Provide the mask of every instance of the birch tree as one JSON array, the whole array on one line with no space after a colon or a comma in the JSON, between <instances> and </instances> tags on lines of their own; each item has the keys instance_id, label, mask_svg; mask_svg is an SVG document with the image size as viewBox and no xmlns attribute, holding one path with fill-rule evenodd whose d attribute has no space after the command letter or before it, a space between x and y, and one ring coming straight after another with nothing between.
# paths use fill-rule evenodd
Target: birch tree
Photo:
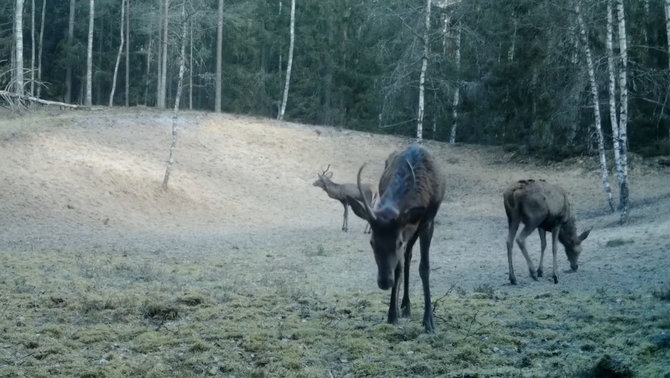
<instances>
[{"instance_id":1,"label":"birch tree","mask_svg":"<svg viewBox=\"0 0 670 378\"><path fill-rule=\"evenodd\" d=\"M668 60L668 69L670 74L670 0L665 0L664 8L665 12L666 30L666 34L667 38L666 39L668 47L667 46ZM668 151L670 155L670 126L668 129Z\"/></svg>"},{"instance_id":2,"label":"birch tree","mask_svg":"<svg viewBox=\"0 0 670 378\"><path fill-rule=\"evenodd\" d=\"M181 41L181 45L179 59L179 68L177 92L174 105L174 112L172 120L172 142L170 147L168 161L162 185L163 190L167 191L168 187L168 183L171 171L174 164L177 141L177 120L182 92L183 90L183 79L185 70L186 52L187 28L187 22L185 10L185 2L182 2L181 15L182 26Z\"/></svg>"},{"instance_id":3,"label":"birch tree","mask_svg":"<svg viewBox=\"0 0 670 378\"><path fill-rule=\"evenodd\" d=\"M30 95L34 97L35 91L35 82L36 64L35 33L35 0L31 0L31 33L30 31L31 39L31 58L30 81Z\"/></svg>"},{"instance_id":4,"label":"birch tree","mask_svg":"<svg viewBox=\"0 0 670 378\"><path fill-rule=\"evenodd\" d=\"M278 120L283 120L284 118L285 111L288 98L289 87L293 58L294 42L295 38L294 34L295 28L295 0L291 0L290 27L290 37L288 58L285 81L284 89L283 93L283 97L280 110L278 116Z\"/></svg>"},{"instance_id":5,"label":"birch tree","mask_svg":"<svg viewBox=\"0 0 670 378\"><path fill-rule=\"evenodd\" d=\"M38 47L37 72L37 79L38 83L37 90L37 97L39 98L41 94L42 70L42 60L43 40L45 17L46 0L43 0L42 3L41 18L39 38Z\"/></svg>"},{"instance_id":6,"label":"birch tree","mask_svg":"<svg viewBox=\"0 0 670 378\"><path fill-rule=\"evenodd\" d=\"M14 27L15 43L15 67L14 65L15 93L20 95L24 95L24 83L23 60L23 27L22 23L23 17L23 7L24 3L23 0L16 0Z\"/></svg>"},{"instance_id":7,"label":"birch tree","mask_svg":"<svg viewBox=\"0 0 670 378\"><path fill-rule=\"evenodd\" d=\"M66 61L66 71L65 86L66 90L65 95L65 102L70 103L72 99L72 64L70 56L73 47L74 35L74 20L75 16L76 4L76 0L70 0L69 17L68 26L67 43L68 53L68 57Z\"/></svg>"},{"instance_id":8,"label":"birch tree","mask_svg":"<svg viewBox=\"0 0 670 378\"><path fill-rule=\"evenodd\" d=\"M126 65L125 74L125 106L129 108L129 74L130 68L129 59L130 53L129 55L130 37L130 0L126 0L126 16L125 23L126 27L125 56L125 67Z\"/></svg>"},{"instance_id":9,"label":"birch tree","mask_svg":"<svg viewBox=\"0 0 670 378\"><path fill-rule=\"evenodd\" d=\"M606 41L608 72L608 82L609 104L610 122L612 126L612 134L614 157L617 170L617 176L619 187L621 187L623 180L623 167L621 163L619 137L619 123L617 115L616 90L616 69L614 60L613 37L613 19L612 0L607 0L607 24Z\"/></svg>"},{"instance_id":10,"label":"birch tree","mask_svg":"<svg viewBox=\"0 0 670 378\"><path fill-rule=\"evenodd\" d=\"M619 143L621 151L620 155L623 174L622 181L620 187L620 204L621 215L620 219L622 223L626 221L628 217L628 207L629 197L628 174L627 159L628 141L627 132L628 110L627 68L627 42L625 20L623 0L616 0L618 24L618 31L620 54L619 87L620 91L619 114Z\"/></svg>"},{"instance_id":11,"label":"birch tree","mask_svg":"<svg viewBox=\"0 0 670 378\"><path fill-rule=\"evenodd\" d=\"M595 75L595 70L590 48L588 42L584 21L581 13L579 1L575 3L575 9L580 30L581 38L587 62L587 69L589 78L594 114L595 127L597 133L599 156L600 156L601 176L604 192L609 206L612 211L615 210L613 197L611 191L604 147L604 141L601 124L601 116L599 106L598 90Z\"/></svg>"},{"instance_id":12,"label":"birch tree","mask_svg":"<svg viewBox=\"0 0 670 378\"><path fill-rule=\"evenodd\" d=\"M428 62L429 48L429 34L430 24L431 0L427 0L426 3L425 20L424 33L423 37L424 47L422 59L422 63L419 82L419 95L417 131L416 137L418 141L422 141L423 137L423 124L425 109L424 99L425 85L425 80Z\"/></svg>"},{"instance_id":13,"label":"birch tree","mask_svg":"<svg viewBox=\"0 0 670 378\"><path fill-rule=\"evenodd\" d=\"M117 78L118 70L122 53L123 53L124 41L125 6L126 0L121 0L121 9L120 36L120 42L117 55L114 71L113 73L112 86L110 93L109 102L109 107L113 106L113 100L116 87Z\"/></svg>"},{"instance_id":14,"label":"birch tree","mask_svg":"<svg viewBox=\"0 0 670 378\"><path fill-rule=\"evenodd\" d=\"M217 34L216 56L215 101L215 112L220 113L221 111L222 72L222 55L223 33L223 14L224 0L219 0L218 3Z\"/></svg>"},{"instance_id":15,"label":"birch tree","mask_svg":"<svg viewBox=\"0 0 670 378\"><path fill-rule=\"evenodd\" d=\"M453 99L452 106L452 124L450 137L449 144L455 144L456 140L457 127L458 123L458 108L460 101L460 78L461 56L461 27L459 23L457 27L455 43L455 58L456 82Z\"/></svg>"},{"instance_id":16,"label":"birch tree","mask_svg":"<svg viewBox=\"0 0 670 378\"><path fill-rule=\"evenodd\" d=\"M93 42L94 20L94 7L95 5L94 0L90 0L89 7L89 20L88 41L87 48L86 81L86 90L85 105L88 107L92 106L92 58Z\"/></svg>"},{"instance_id":17,"label":"birch tree","mask_svg":"<svg viewBox=\"0 0 670 378\"><path fill-rule=\"evenodd\" d=\"M168 35L169 9L169 0L164 0L163 4L164 6L164 12L162 17L163 21L163 31L161 39L162 45L160 79L160 84L158 96L157 107L160 108L165 108L166 106L167 63Z\"/></svg>"}]
</instances>

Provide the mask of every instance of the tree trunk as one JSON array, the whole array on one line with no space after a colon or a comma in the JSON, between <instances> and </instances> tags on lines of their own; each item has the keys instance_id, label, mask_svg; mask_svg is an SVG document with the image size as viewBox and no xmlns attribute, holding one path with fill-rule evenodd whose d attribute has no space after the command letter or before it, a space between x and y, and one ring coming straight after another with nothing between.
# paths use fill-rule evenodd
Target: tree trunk
<instances>
[{"instance_id":1,"label":"tree trunk","mask_svg":"<svg viewBox=\"0 0 670 378\"><path fill-rule=\"evenodd\" d=\"M41 18L39 39L37 71L37 80L38 84L37 89L37 97L39 98L41 94L41 90L42 86L41 84L42 74L42 56L43 40L44 28L45 16L46 0L43 0L42 5Z\"/></svg>"},{"instance_id":2,"label":"tree trunk","mask_svg":"<svg viewBox=\"0 0 670 378\"><path fill-rule=\"evenodd\" d=\"M157 45L156 43L157 51L157 57L156 96L156 101L155 106L159 108L161 88L162 66L162 24L163 24L161 7L162 3L162 0L158 0L158 21L159 19L157 34Z\"/></svg>"},{"instance_id":3,"label":"tree trunk","mask_svg":"<svg viewBox=\"0 0 670 378\"><path fill-rule=\"evenodd\" d=\"M285 112L288 96L290 79L291 75L292 66L293 58L294 42L295 18L295 0L291 0L290 28L290 36L289 51L285 82L283 97L279 114L278 116L278 120L283 120Z\"/></svg>"},{"instance_id":4,"label":"tree trunk","mask_svg":"<svg viewBox=\"0 0 670 378\"><path fill-rule=\"evenodd\" d=\"M35 91L35 68L36 62L35 55L36 51L35 46L35 0L31 0L31 61L30 84L30 95L34 97Z\"/></svg>"},{"instance_id":5,"label":"tree trunk","mask_svg":"<svg viewBox=\"0 0 670 378\"><path fill-rule=\"evenodd\" d=\"M670 74L670 0L665 0L665 7L664 5L665 12L666 30L666 34L667 38L666 39L668 47L668 69ZM670 156L670 126L668 129L668 153Z\"/></svg>"},{"instance_id":6,"label":"tree trunk","mask_svg":"<svg viewBox=\"0 0 670 378\"><path fill-rule=\"evenodd\" d=\"M125 4L126 0L121 0L121 11L120 34L120 44L118 50L115 66L113 73L112 86L110 93L109 102L109 107L113 106L113 100L116 87L117 77L121 56L123 52L124 42L124 32L125 10Z\"/></svg>"},{"instance_id":7,"label":"tree trunk","mask_svg":"<svg viewBox=\"0 0 670 378\"><path fill-rule=\"evenodd\" d=\"M183 80L185 69L186 52L187 24L185 10L185 4L182 3L181 15L182 21L181 47L180 52L178 81L177 92L174 105L174 113L172 121L172 142L170 148L168 161L162 185L163 190L167 191L169 178L174 162L175 151L177 142L177 119L183 87Z\"/></svg>"},{"instance_id":8,"label":"tree trunk","mask_svg":"<svg viewBox=\"0 0 670 378\"><path fill-rule=\"evenodd\" d=\"M23 19L23 7L24 3L23 0L16 0L15 17L14 23L15 45L15 94L24 95L24 83L23 60L23 27L22 23Z\"/></svg>"},{"instance_id":9,"label":"tree trunk","mask_svg":"<svg viewBox=\"0 0 670 378\"><path fill-rule=\"evenodd\" d=\"M455 44L455 61L456 75L457 79L456 84L452 106L452 125L450 139L450 144L455 144L456 138L457 127L458 117L458 108L460 101L460 77L461 55L460 46L461 48L461 27L459 23L457 26L457 32Z\"/></svg>"},{"instance_id":10,"label":"tree trunk","mask_svg":"<svg viewBox=\"0 0 670 378\"><path fill-rule=\"evenodd\" d=\"M68 52L66 62L66 76L65 83L66 91L64 99L66 103L70 103L72 99L72 69L71 54L73 45L74 31L75 5L75 0L70 0L69 16L68 27L67 42L67 46Z\"/></svg>"},{"instance_id":11,"label":"tree trunk","mask_svg":"<svg viewBox=\"0 0 670 378\"><path fill-rule=\"evenodd\" d=\"M424 97L425 95L425 80L428 62L429 46L429 32L430 24L431 0L427 0L426 4L425 21L423 40L424 44L424 49L422 59L422 63L419 82L419 95L417 132L416 137L418 141L423 141L423 124L425 109Z\"/></svg>"},{"instance_id":12,"label":"tree trunk","mask_svg":"<svg viewBox=\"0 0 670 378\"><path fill-rule=\"evenodd\" d=\"M518 23L516 17L517 16L513 13L512 15L513 19L513 28L514 26L512 38L511 45L508 51L507 58L507 59L509 63L513 63L514 61L515 47L516 49L515 43L517 36Z\"/></svg>"},{"instance_id":13,"label":"tree trunk","mask_svg":"<svg viewBox=\"0 0 670 378\"><path fill-rule=\"evenodd\" d=\"M193 19L189 24L189 50L190 48L189 55L189 110L193 110Z\"/></svg>"},{"instance_id":14,"label":"tree trunk","mask_svg":"<svg viewBox=\"0 0 670 378\"><path fill-rule=\"evenodd\" d=\"M612 0L607 0L607 29L606 44L609 79L608 91L609 93L609 104L610 122L612 126L612 133L614 157L617 171L617 176L619 187L621 187L623 180L623 167L620 155L619 132L619 126L617 116L616 91L616 81L615 77L616 73L616 69L614 60L613 41L613 21Z\"/></svg>"},{"instance_id":15,"label":"tree trunk","mask_svg":"<svg viewBox=\"0 0 670 378\"><path fill-rule=\"evenodd\" d=\"M615 209L609 179L604 148L604 142L601 124L601 116L599 106L598 90L595 75L595 71L590 48L588 42L585 25L581 13L579 2L577 2L575 6L576 13L587 62L587 67L589 78L593 104L595 121L595 127L597 131L601 170L601 176L605 195L609 206L613 212Z\"/></svg>"},{"instance_id":16,"label":"tree trunk","mask_svg":"<svg viewBox=\"0 0 670 378\"><path fill-rule=\"evenodd\" d=\"M628 149L627 127L628 115L628 100L627 77L627 42L625 20L623 0L616 0L618 17L618 35L619 39L620 55L619 88L620 86L619 119L619 140L621 160L623 175L622 181L620 187L620 209L621 213L620 222L625 222L628 218L629 187L628 178L627 153Z\"/></svg>"},{"instance_id":17,"label":"tree trunk","mask_svg":"<svg viewBox=\"0 0 670 378\"><path fill-rule=\"evenodd\" d=\"M169 0L164 0L163 26L162 45L162 57L160 83L160 90L157 107L160 108L166 108L166 102L167 60L168 38L169 7Z\"/></svg>"},{"instance_id":18,"label":"tree trunk","mask_svg":"<svg viewBox=\"0 0 670 378\"><path fill-rule=\"evenodd\" d=\"M151 32L150 37L147 48L146 70L145 77L144 100L144 105L148 107L148 95L150 80L151 57L152 53L153 46L153 32Z\"/></svg>"},{"instance_id":19,"label":"tree trunk","mask_svg":"<svg viewBox=\"0 0 670 378\"><path fill-rule=\"evenodd\" d=\"M219 0L218 3L217 36L216 55L216 71L215 98L215 112L219 113L221 112L222 80L222 54L223 32L223 14L224 0Z\"/></svg>"},{"instance_id":20,"label":"tree trunk","mask_svg":"<svg viewBox=\"0 0 670 378\"><path fill-rule=\"evenodd\" d=\"M94 0L90 0L89 23L88 39L87 52L87 60L86 83L86 94L85 105L88 107L92 106L92 58L93 42L94 20Z\"/></svg>"},{"instance_id":21,"label":"tree trunk","mask_svg":"<svg viewBox=\"0 0 670 378\"><path fill-rule=\"evenodd\" d=\"M126 48L125 55L125 100L125 106L129 108L129 73L130 69L129 60L130 33L130 0L125 0L127 4L126 5L126 18L125 22L126 30L126 40L125 44Z\"/></svg>"}]
</instances>

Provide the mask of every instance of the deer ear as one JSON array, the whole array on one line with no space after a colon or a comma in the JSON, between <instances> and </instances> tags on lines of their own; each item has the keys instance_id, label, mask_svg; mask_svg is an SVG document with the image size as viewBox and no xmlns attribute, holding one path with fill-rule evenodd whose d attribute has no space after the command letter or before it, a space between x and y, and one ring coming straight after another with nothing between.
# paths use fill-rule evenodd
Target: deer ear
<instances>
[{"instance_id":1,"label":"deer ear","mask_svg":"<svg viewBox=\"0 0 670 378\"><path fill-rule=\"evenodd\" d=\"M414 207L407 210L403 213L402 218L403 223L408 224L414 224L420 221L422 217L426 212L426 208L422 206Z\"/></svg>"},{"instance_id":2,"label":"deer ear","mask_svg":"<svg viewBox=\"0 0 670 378\"><path fill-rule=\"evenodd\" d=\"M586 239L589 235L592 229L592 227L591 227L585 231L581 234L580 234L578 238L580 242Z\"/></svg>"}]
</instances>

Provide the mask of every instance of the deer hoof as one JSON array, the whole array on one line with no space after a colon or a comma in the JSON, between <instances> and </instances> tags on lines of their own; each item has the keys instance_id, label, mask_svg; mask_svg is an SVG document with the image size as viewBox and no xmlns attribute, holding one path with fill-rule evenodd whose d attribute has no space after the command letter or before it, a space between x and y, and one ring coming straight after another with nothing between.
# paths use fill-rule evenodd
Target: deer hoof
<instances>
[{"instance_id":1,"label":"deer hoof","mask_svg":"<svg viewBox=\"0 0 670 378\"><path fill-rule=\"evenodd\" d=\"M516 285L517 283L516 278L514 277L510 277L510 284L512 285Z\"/></svg>"},{"instance_id":2,"label":"deer hoof","mask_svg":"<svg viewBox=\"0 0 670 378\"><path fill-rule=\"evenodd\" d=\"M424 320L424 325L426 333L433 334L437 333L436 332L432 316Z\"/></svg>"},{"instance_id":3,"label":"deer hoof","mask_svg":"<svg viewBox=\"0 0 670 378\"><path fill-rule=\"evenodd\" d=\"M406 318L410 318L411 314L411 311L409 306L405 307L404 306L401 310L401 317Z\"/></svg>"},{"instance_id":4,"label":"deer hoof","mask_svg":"<svg viewBox=\"0 0 670 378\"><path fill-rule=\"evenodd\" d=\"M543 277L543 272L542 268L538 268L537 271L537 277Z\"/></svg>"},{"instance_id":5,"label":"deer hoof","mask_svg":"<svg viewBox=\"0 0 670 378\"><path fill-rule=\"evenodd\" d=\"M555 275L553 275L554 284L558 284L558 277Z\"/></svg>"},{"instance_id":6,"label":"deer hoof","mask_svg":"<svg viewBox=\"0 0 670 378\"><path fill-rule=\"evenodd\" d=\"M530 271L530 275L533 280L536 281L538 280L538 275L536 275L535 271L531 270Z\"/></svg>"}]
</instances>

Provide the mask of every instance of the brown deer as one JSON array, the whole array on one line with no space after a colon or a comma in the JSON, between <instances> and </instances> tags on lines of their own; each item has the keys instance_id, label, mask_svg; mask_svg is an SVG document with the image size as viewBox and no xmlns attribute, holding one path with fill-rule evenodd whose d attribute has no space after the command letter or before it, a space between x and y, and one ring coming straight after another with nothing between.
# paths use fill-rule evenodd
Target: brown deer
<instances>
[{"instance_id":1,"label":"brown deer","mask_svg":"<svg viewBox=\"0 0 670 378\"><path fill-rule=\"evenodd\" d=\"M557 240L563 245L572 271L576 271L578 267L578 259L582 250L581 242L589 236L590 228L577 237L575 221L566 192L559 186L550 184L543 180L521 180L510 185L503 193L504 205L508 220L507 254L509 266L509 279L513 286L516 282L512 260L513 241L516 236L516 240L527 263L531 278L535 280L543 275L543 259L546 246L546 231L552 232L553 274L554 283L558 284L557 261ZM537 227L541 244L541 253L539 266L536 272L534 268L525 245L525 240ZM525 227L517 237L516 233L522 221Z\"/></svg>"},{"instance_id":2,"label":"brown deer","mask_svg":"<svg viewBox=\"0 0 670 378\"><path fill-rule=\"evenodd\" d=\"M329 197L340 201L344 208L342 231L348 231L348 207L351 202L362 201L364 197L369 201L375 201L377 195L372 185L368 184L363 184L363 193L361 194L355 184L338 184L332 181L333 172L329 171L330 165L318 175L317 180L313 182L313 186L320 187L326 192ZM366 225L364 232L368 232L369 225Z\"/></svg>"},{"instance_id":3,"label":"brown deer","mask_svg":"<svg viewBox=\"0 0 670 378\"><path fill-rule=\"evenodd\" d=\"M363 207L357 202L352 204L353 211L371 224L372 233L370 241L378 269L377 282L380 289L385 290L392 289L388 314L388 323L397 323L399 313L398 302L400 283L404 281L402 305L402 317L410 317L409 282L409 274L413 244L420 238L421 259L419 271L423 286L424 302L424 311L423 324L427 332L435 333L429 284L429 250L434 228L434 220L445 194L445 179L427 150L417 145L413 145L402 151L392 153L387 160L385 169L379 181L379 198L374 210L367 200L363 201ZM365 164L358 171L357 181L361 197L365 189L360 183L361 173Z\"/></svg>"}]
</instances>

